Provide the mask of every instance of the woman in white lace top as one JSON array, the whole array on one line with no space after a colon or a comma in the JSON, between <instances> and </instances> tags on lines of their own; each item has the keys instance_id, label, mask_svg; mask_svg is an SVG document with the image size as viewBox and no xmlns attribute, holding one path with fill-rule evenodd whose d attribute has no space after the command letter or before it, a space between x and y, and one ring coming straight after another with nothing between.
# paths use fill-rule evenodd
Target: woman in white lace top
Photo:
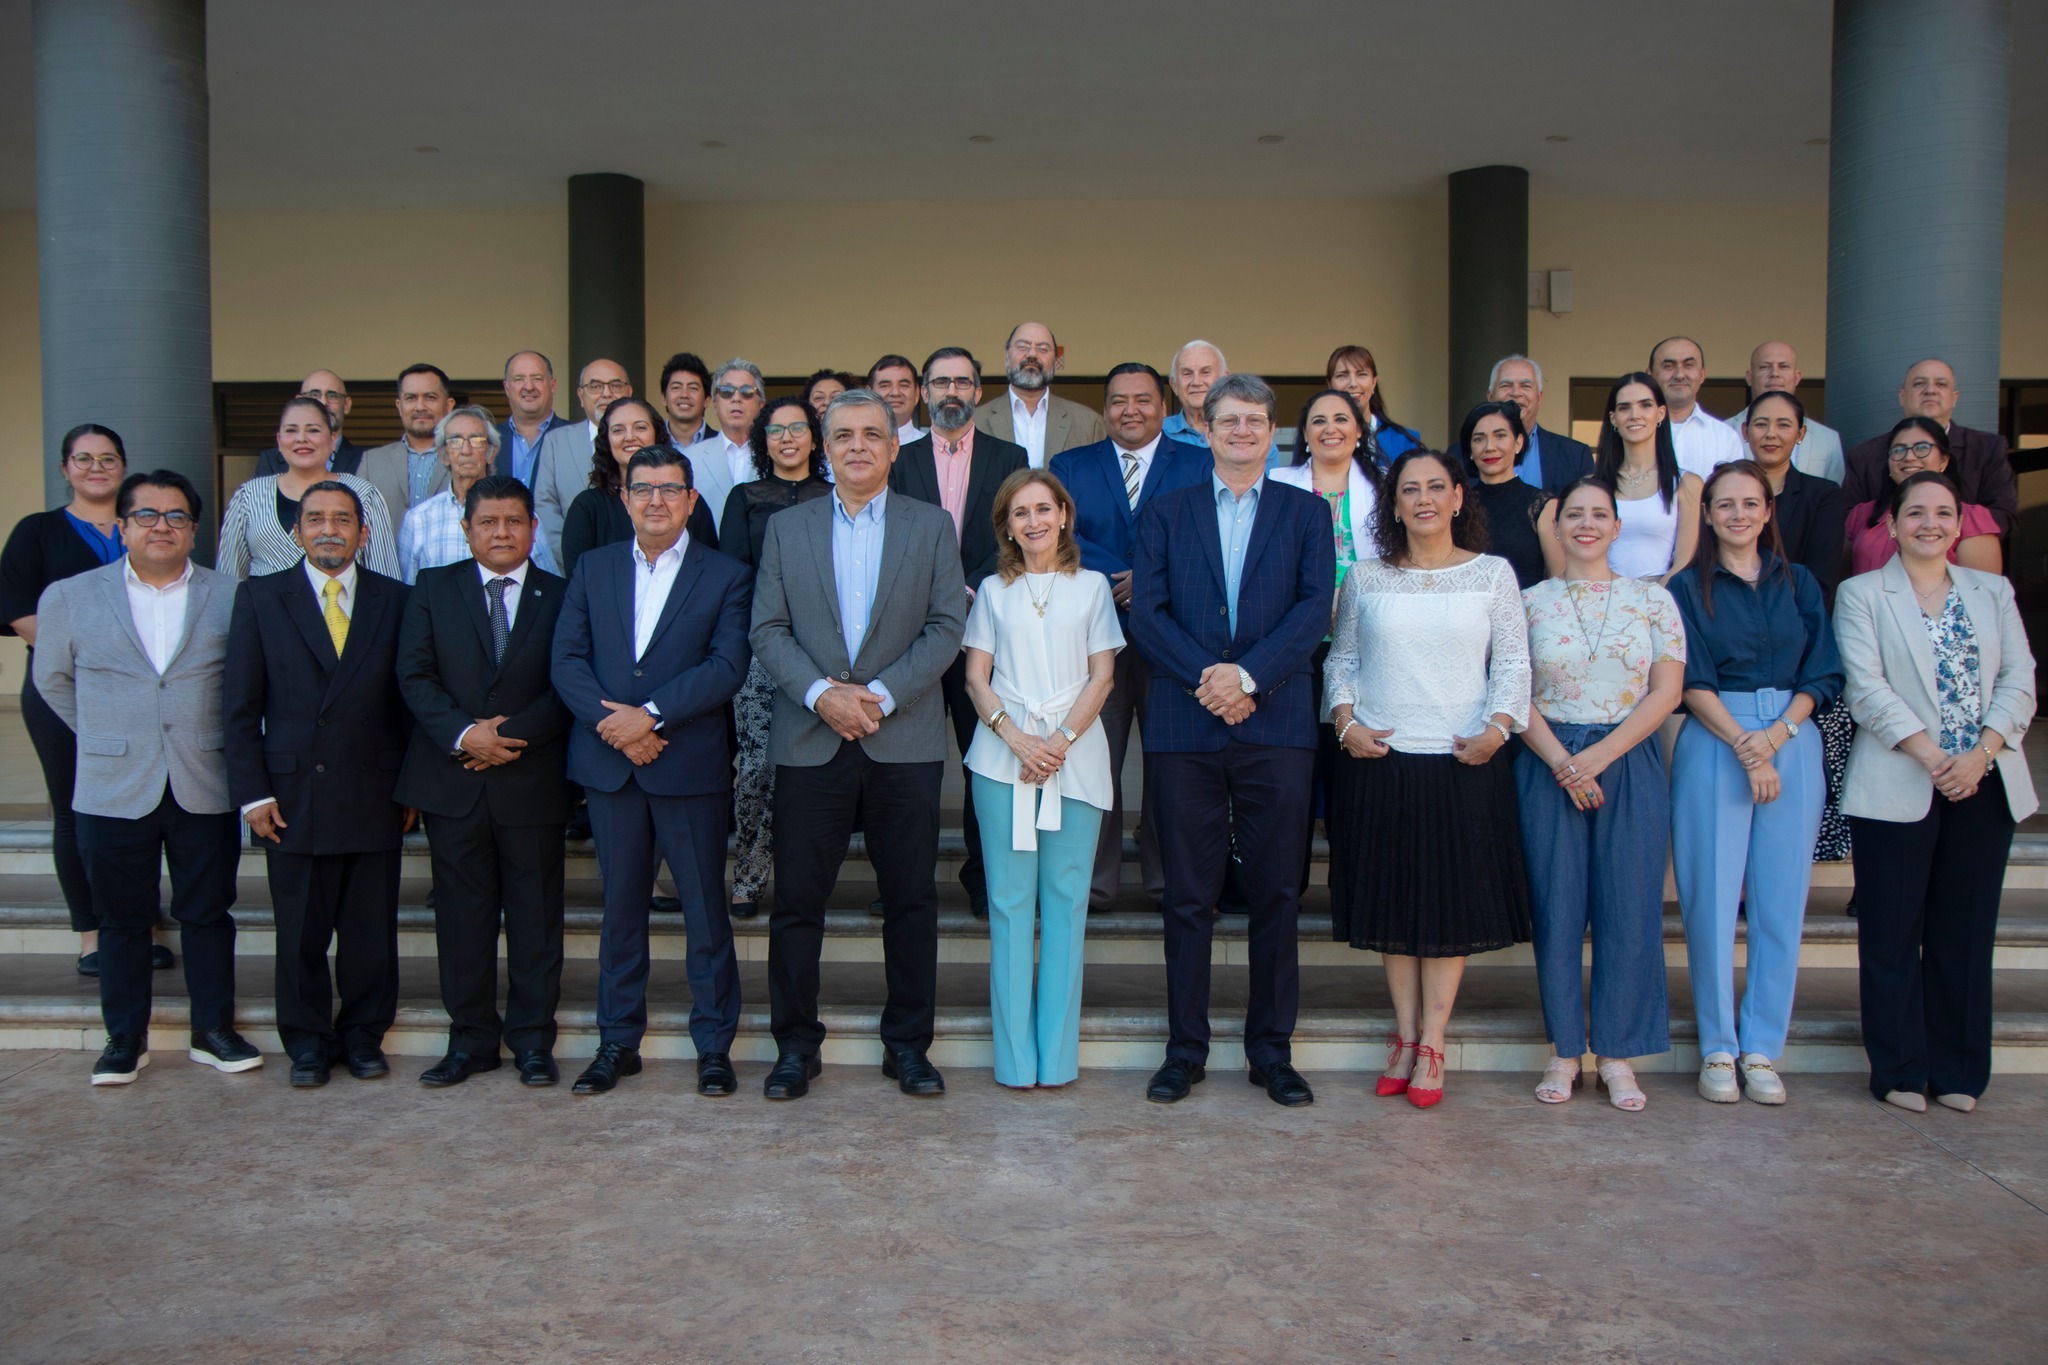
<instances>
[{"instance_id":1,"label":"woman in white lace top","mask_svg":"<svg viewBox=\"0 0 2048 1365\"><path fill-rule=\"evenodd\" d=\"M1376 540L1383 557L1361 559L1347 576L1337 602L1323 708L1343 751L1332 779L1330 880L1335 938L1382 953L1398 1025L1378 1091L1426 1108L1442 1099L1443 1037L1467 956L1529 940L1530 913L1511 764L1501 749L1529 717L1530 668L1525 618L1515 575L1507 561L1487 554L1484 517L1448 459L1417 449L1394 461L1377 514Z\"/></svg>"}]
</instances>

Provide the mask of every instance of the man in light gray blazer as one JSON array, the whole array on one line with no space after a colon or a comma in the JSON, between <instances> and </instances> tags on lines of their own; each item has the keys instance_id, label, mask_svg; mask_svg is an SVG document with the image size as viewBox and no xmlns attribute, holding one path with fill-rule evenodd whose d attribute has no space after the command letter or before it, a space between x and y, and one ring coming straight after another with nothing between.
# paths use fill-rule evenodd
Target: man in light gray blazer
<instances>
[{"instance_id":1,"label":"man in light gray blazer","mask_svg":"<svg viewBox=\"0 0 2048 1365\"><path fill-rule=\"evenodd\" d=\"M364 451L356 473L376 487L384 498L393 536L399 532L408 509L448 487L448 473L434 440L439 423L456 407L447 374L432 364L419 363L407 367L398 378L397 406L403 429L399 440Z\"/></svg>"},{"instance_id":2,"label":"man in light gray blazer","mask_svg":"<svg viewBox=\"0 0 2048 1365\"><path fill-rule=\"evenodd\" d=\"M835 494L783 510L769 521L754 590L750 638L755 654L777 684L771 735L775 775L775 907L770 923L771 1026L780 1054L763 1087L769 1099L798 1099L818 1072L825 1031L817 1011L825 900L835 882L859 813L883 904L887 997L880 1022L885 1074L911 1095L942 1095L944 1081L926 1055L933 1037L937 967L936 855L940 784L948 743L940 679L959 652L965 621L965 588L951 515L937 506L889 495L888 476L897 454L895 417L877 393L860 388L833 398L823 422Z\"/></svg>"},{"instance_id":3,"label":"man in light gray blazer","mask_svg":"<svg viewBox=\"0 0 2048 1365\"><path fill-rule=\"evenodd\" d=\"M229 794L223 749L223 677L235 579L189 562L201 508L198 493L181 474L164 470L128 476L116 508L127 554L111 565L52 584L39 600L34 679L52 708L79 738L75 803L80 847L100 928L100 989L108 1042L92 1072L93 1085L129 1084L148 1063L147 1035L152 1003L151 936L157 912L160 861L169 864L173 914L181 926L191 1017L190 1059L228 1073L261 1066L262 1056L233 1030L235 924L229 912L236 897L239 818Z\"/></svg>"},{"instance_id":4,"label":"man in light gray blazer","mask_svg":"<svg viewBox=\"0 0 2048 1365\"><path fill-rule=\"evenodd\" d=\"M536 518L558 565L563 562L561 538L566 510L580 492L589 487L597 423L609 403L633 395L633 386L623 366L609 359L595 359L583 366L576 391L584 422L559 426L546 435L535 458L532 489L535 496Z\"/></svg>"}]
</instances>

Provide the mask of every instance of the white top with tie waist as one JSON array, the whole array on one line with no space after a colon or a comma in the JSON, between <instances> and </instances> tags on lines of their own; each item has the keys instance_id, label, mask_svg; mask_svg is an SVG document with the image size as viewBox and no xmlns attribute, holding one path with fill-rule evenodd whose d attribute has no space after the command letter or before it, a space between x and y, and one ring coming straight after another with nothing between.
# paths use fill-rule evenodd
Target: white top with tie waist
<instances>
[{"instance_id":1,"label":"white top with tie waist","mask_svg":"<svg viewBox=\"0 0 2048 1365\"><path fill-rule=\"evenodd\" d=\"M1022 574L1006 585L998 575L983 581L967 619L962 646L993 655L991 686L1013 722L1027 734L1043 738L1055 732L1089 681L1089 655L1125 646L1107 577L1085 568L1072 573ZM1099 719L1077 734L1059 771L1043 784L1048 798L1043 804L1021 799L1013 801L1013 849L1036 849L1035 828L1060 829L1060 798L1068 797L1105 811L1112 807L1112 790L1108 743ZM1024 795L1032 784L1021 782L1019 761L1006 742L984 724L978 726L965 760L969 770L992 780L1014 784Z\"/></svg>"}]
</instances>

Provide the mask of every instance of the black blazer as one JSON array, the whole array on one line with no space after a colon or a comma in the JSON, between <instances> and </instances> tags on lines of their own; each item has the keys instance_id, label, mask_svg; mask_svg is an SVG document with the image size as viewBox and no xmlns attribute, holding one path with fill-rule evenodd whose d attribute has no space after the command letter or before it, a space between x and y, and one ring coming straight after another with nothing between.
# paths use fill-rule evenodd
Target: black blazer
<instances>
[{"instance_id":1,"label":"black blazer","mask_svg":"<svg viewBox=\"0 0 2048 1365\"><path fill-rule=\"evenodd\" d=\"M404 812L393 794L412 723L396 679L396 655L408 588L398 581L357 566L357 597L347 641L339 661L302 561L279 573L251 578L241 584L231 620L224 684L225 746L231 798L238 807L273 797L285 822L280 844L264 846L295 854L323 855L398 849Z\"/></svg>"},{"instance_id":2,"label":"black blazer","mask_svg":"<svg viewBox=\"0 0 2048 1365\"><path fill-rule=\"evenodd\" d=\"M98 555L73 525L62 508L28 514L17 523L0 554L0 635L13 636L12 621L37 614L40 596L52 583L104 566Z\"/></svg>"},{"instance_id":3,"label":"black blazer","mask_svg":"<svg viewBox=\"0 0 2048 1365\"><path fill-rule=\"evenodd\" d=\"M338 443L331 460L331 473L358 474L363 454L368 448L356 444L343 437ZM285 473L288 467L279 449L274 446L259 455L256 471L258 477Z\"/></svg>"},{"instance_id":4,"label":"black blazer","mask_svg":"<svg viewBox=\"0 0 2048 1365\"><path fill-rule=\"evenodd\" d=\"M485 583L474 558L422 571L408 597L400 631L397 666L399 687L416 722L395 792L398 802L434 815L466 817L482 798L495 822L513 826L566 824L569 808L566 762L571 715L550 684L553 636L564 598L566 582L528 563L502 662L493 660ZM475 721L505 715L499 734L529 743L512 763L472 772L453 751L462 732Z\"/></svg>"},{"instance_id":5,"label":"black blazer","mask_svg":"<svg viewBox=\"0 0 2048 1365\"><path fill-rule=\"evenodd\" d=\"M977 591L984 579L997 571L997 540L991 518L997 489L1012 472L1026 467L1029 461L1023 447L978 430L974 432L969 478L960 531L961 564L967 588ZM890 490L935 506L943 506L930 434L901 448L889 479Z\"/></svg>"},{"instance_id":6,"label":"black blazer","mask_svg":"<svg viewBox=\"0 0 2048 1365\"><path fill-rule=\"evenodd\" d=\"M1952 422L1948 432L1951 455L1949 475L1957 484L1964 502L1984 506L1998 523L2002 535L2010 535L2019 511L2016 481L2005 438L1997 432L1977 431ZM1851 508L1882 496L1888 481L1887 438L1880 436L1864 441L1846 452L1843 490L1846 507Z\"/></svg>"},{"instance_id":7,"label":"black blazer","mask_svg":"<svg viewBox=\"0 0 2048 1365\"><path fill-rule=\"evenodd\" d=\"M1830 480L1810 475L1793 468L1786 471L1785 483L1775 500L1775 515L1788 561L1805 566L1820 585L1827 608L1832 612L1836 589L1841 579L1844 555L1846 507L1842 488Z\"/></svg>"},{"instance_id":8,"label":"black blazer","mask_svg":"<svg viewBox=\"0 0 2048 1365\"><path fill-rule=\"evenodd\" d=\"M1595 472L1595 455L1589 446L1570 437L1539 427L1536 434L1539 457L1542 464L1542 489L1554 496L1559 496L1574 482ZM1452 446L1448 454L1461 462L1468 477L1476 479L1476 472L1460 443Z\"/></svg>"}]
</instances>

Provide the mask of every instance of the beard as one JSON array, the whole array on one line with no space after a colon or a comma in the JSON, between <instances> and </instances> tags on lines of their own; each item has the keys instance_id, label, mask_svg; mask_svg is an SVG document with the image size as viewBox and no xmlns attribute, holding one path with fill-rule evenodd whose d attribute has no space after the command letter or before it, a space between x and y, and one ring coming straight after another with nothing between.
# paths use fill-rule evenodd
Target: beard
<instances>
[{"instance_id":1,"label":"beard","mask_svg":"<svg viewBox=\"0 0 2048 1365\"><path fill-rule=\"evenodd\" d=\"M968 402L960 397L949 395L931 407L931 415L935 426L943 430L957 430L967 425L972 415L972 409Z\"/></svg>"},{"instance_id":2,"label":"beard","mask_svg":"<svg viewBox=\"0 0 2048 1365\"><path fill-rule=\"evenodd\" d=\"M1026 361L1017 365L1005 365L1005 378L1012 387L1029 391L1037 391L1045 388L1048 382L1047 372L1034 361Z\"/></svg>"}]
</instances>

